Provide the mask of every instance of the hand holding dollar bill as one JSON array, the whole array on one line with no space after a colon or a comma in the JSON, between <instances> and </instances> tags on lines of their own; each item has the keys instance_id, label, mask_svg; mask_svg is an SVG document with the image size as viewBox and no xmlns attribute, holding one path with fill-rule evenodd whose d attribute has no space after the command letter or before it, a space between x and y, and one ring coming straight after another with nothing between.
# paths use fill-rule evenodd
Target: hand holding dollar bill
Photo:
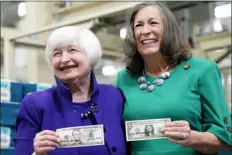
<instances>
[{"instance_id":1,"label":"hand holding dollar bill","mask_svg":"<svg viewBox=\"0 0 232 155\"><path fill-rule=\"evenodd\" d=\"M93 125L89 126L82 126L66 128L61 128L56 130L57 133L59 138L60 138L60 142L59 147L80 147L89 146L100 145L104 145L104 136L103 125Z\"/></svg>"},{"instance_id":2,"label":"hand holding dollar bill","mask_svg":"<svg viewBox=\"0 0 232 155\"><path fill-rule=\"evenodd\" d=\"M153 119L145 120L127 121L125 122L126 126L126 137L127 141L134 141L147 140L165 138L162 133L161 130L165 125L166 123L171 122L171 119L169 118L164 118L162 119Z\"/></svg>"}]
</instances>

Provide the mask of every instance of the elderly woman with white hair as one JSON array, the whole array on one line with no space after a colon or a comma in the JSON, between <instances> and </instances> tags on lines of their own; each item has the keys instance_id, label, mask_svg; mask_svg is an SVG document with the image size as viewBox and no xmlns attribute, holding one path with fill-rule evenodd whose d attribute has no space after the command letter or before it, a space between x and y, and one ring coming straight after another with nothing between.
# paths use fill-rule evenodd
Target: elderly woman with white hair
<instances>
[{"instance_id":1,"label":"elderly woman with white hair","mask_svg":"<svg viewBox=\"0 0 232 155\"><path fill-rule=\"evenodd\" d=\"M56 87L51 88L44 91L33 93L26 96L23 100L16 122L16 126L17 134L14 140L16 145L15 150L15 155L29 155L33 154L38 155L90 155L94 154L109 155L125 155L126 151L125 142L122 124L122 115L124 99L120 91L111 85L98 84L93 71L94 68L101 58L102 54L100 43L94 34L90 30L77 28L78 27L64 27L56 30L50 35L45 52L47 62L51 67L54 73L56 82ZM64 148L58 147L60 139L55 131L60 128L74 127L92 125L101 125L104 127L104 145L84 147L80 147Z\"/></svg>"}]
</instances>

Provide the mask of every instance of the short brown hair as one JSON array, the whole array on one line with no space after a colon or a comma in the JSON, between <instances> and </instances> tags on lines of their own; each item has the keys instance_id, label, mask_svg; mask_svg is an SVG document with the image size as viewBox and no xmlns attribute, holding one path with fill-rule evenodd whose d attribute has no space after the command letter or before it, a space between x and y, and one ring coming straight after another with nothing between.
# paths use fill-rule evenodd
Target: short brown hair
<instances>
[{"instance_id":1,"label":"short brown hair","mask_svg":"<svg viewBox=\"0 0 232 155\"><path fill-rule=\"evenodd\" d=\"M124 40L123 47L123 51L126 56L127 62L126 68L129 73L134 74L140 74L143 72L144 68L144 62L142 57L138 51L136 46L136 42L134 36L134 19L139 10L140 10L145 7L150 6L156 6L160 12L161 16L163 20L164 28L163 36L160 47L160 51L163 56L167 61L169 65L173 65L174 64L176 65L187 59L191 57L192 55L185 43L181 33L180 28L174 16L170 10L163 4L159 2L144 2L142 3L137 5L131 9L128 13L127 20L126 18L127 28L127 32L126 37Z\"/></svg>"}]
</instances>

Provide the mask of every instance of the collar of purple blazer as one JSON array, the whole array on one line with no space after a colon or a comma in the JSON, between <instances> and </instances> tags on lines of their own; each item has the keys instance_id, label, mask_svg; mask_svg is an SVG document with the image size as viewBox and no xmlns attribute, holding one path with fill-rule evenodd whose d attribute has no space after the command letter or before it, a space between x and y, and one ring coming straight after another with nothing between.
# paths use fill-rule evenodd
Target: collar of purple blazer
<instances>
[{"instance_id":1,"label":"collar of purple blazer","mask_svg":"<svg viewBox=\"0 0 232 155\"><path fill-rule=\"evenodd\" d=\"M72 102L72 95L71 90L67 87L65 85L58 77L54 76L56 81L56 84L58 91L59 98L60 97L64 99L70 101L68 102ZM92 103L93 101L97 106L97 99L99 87L94 73L93 72L92 70L91 72L91 76L90 81L91 79L91 85L93 89L91 90L93 90L91 96Z\"/></svg>"}]
</instances>

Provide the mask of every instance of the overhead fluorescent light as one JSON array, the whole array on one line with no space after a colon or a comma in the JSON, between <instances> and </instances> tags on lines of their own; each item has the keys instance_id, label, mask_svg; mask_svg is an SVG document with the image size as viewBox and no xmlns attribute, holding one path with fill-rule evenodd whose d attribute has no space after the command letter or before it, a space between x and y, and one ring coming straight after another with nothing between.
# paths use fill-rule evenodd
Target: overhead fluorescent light
<instances>
[{"instance_id":1,"label":"overhead fluorescent light","mask_svg":"<svg viewBox=\"0 0 232 155\"><path fill-rule=\"evenodd\" d=\"M231 75L229 75L228 78L228 84L232 85L231 84Z\"/></svg>"},{"instance_id":2,"label":"overhead fluorescent light","mask_svg":"<svg viewBox=\"0 0 232 155\"><path fill-rule=\"evenodd\" d=\"M25 16L27 11L26 7L26 3L25 2L21 2L20 4L19 2L18 9L18 15L21 17Z\"/></svg>"},{"instance_id":3,"label":"overhead fluorescent light","mask_svg":"<svg viewBox=\"0 0 232 155\"><path fill-rule=\"evenodd\" d=\"M215 7L214 12L216 18L222 18L231 17L231 4L225 4L227 5L223 5Z\"/></svg>"},{"instance_id":4,"label":"overhead fluorescent light","mask_svg":"<svg viewBox=\"0 0 232 155\"><path fill-rule=\"evenodd\" d=\"M219 53L225 51L221 49L220 50L216 50L216 53Z\"/></svg>"},{"instance_id":5,"label":"overhead fluorescent light","mask_svg":"<svg viewBox=\"0 0 232 155\"><path fill-rule=\"evenodd\" d=\"M120 37L123 39L125 39L127 31L127 29L126 28L122 28L120 31Z\"/></svg>"},{"instance_id":6,"label":"overhead fluorescent light","mask_svg":"<svg viewBox=\"0 0 232 155\"><path fill-rule=\"evenodd\" d=\"M220 19L215 19L213 23L213 29L215 32L219 32L223 31L223 29Z\"/></svg>"},{"instance_id":7,"label":"overhead fluorescent light","mask_svg":"<svg viewBox=\"0 0 232 155\"><path fill-rule=\"evenodd\" d=\"M116 70L114 66L104 66L102 69L102 74L105 76L111 76L116 74Z\"/></svg>"}]
</instances>

